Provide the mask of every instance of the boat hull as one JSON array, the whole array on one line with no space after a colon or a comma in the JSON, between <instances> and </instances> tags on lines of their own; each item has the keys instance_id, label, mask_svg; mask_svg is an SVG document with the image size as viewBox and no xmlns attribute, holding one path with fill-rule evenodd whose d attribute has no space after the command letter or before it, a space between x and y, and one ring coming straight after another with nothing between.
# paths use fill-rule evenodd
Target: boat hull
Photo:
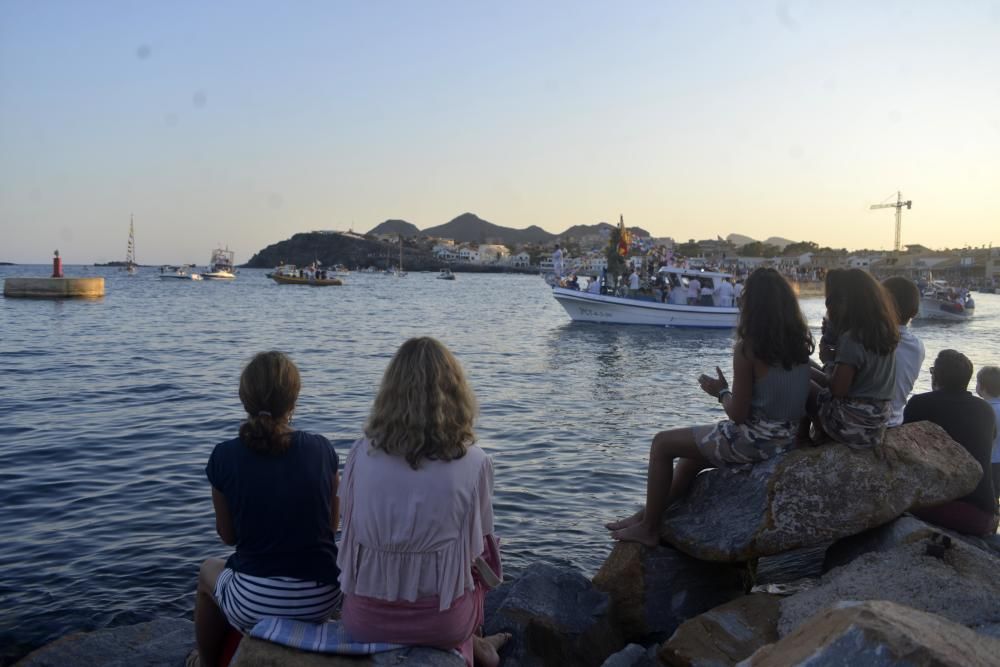
<instances>
[{"instance_id":1,"label":"boat hull","mask_svg":"<svg viewBox=\"0 0 1000 667\"><path fill-rule=\"evenodd\" d=\"M190 281L198 281L202 280L202 276L199 274L190 274L182 275L168 274L164 274L159 276L161 280Z\"/></svg>"},{"instance_id":2,"label":"boat hull","mask_svg":"<svg viewBox=\"0 0 1000 667\"><path fill-rule=\"evenodd\" d=\"M973 317L975 310L974 308L965 308L958 304L949 301L925 297L921 299L919 315L917 316L922 319L933 320L956 321L966 321Z\"/></svg>"},{"instance_id":3,"label":"boat hull","mask_svg":"<svg viewBox=\"0 0 1000 667\"><path fill-rule=\"evenodd\" d=\"M213 272L205 273L201 274L203 279L208 280L235 280L236 276L232 273L227 271L215 271Z\"/></svg>"},{"instance_id":4,"label":"boat hull","mask_svg":"<svg viewBox=\"0 0 1000 667\"><path fill-rule=\"evenodd\" d=\"M677 305L597 294L557 287L552 289L553 295L574 321L596 322L614 324L729 329L736 328L739 312L738 308Z\"/></svg>"},{"instance_id":5,"label":"boat hull","mask_svg":"<svg viewBox=\"0 0 1000 667\"><path fill-rule=\"evenodd\" d=\"M337 286L344 285L342 281L336 278L330 279L319 279L301 278L271 274L268 276L278 284L297 285L320 286Z\"/></svg>"}]
</instances>

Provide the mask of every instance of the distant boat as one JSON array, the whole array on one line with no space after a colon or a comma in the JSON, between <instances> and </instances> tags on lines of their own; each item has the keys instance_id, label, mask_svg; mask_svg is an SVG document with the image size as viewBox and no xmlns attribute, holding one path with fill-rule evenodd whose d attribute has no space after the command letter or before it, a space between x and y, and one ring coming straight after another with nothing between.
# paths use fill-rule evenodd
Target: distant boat
<instances>
[{"instance_id":1,"label":"distant boat","mask_svg":"<svg viewBox=\"0 0 1000 667\"><path fill-rule=\"evenodd\" d=\"M160 266L160 279L165 280L202 281L202 275L188 272L185 267L171 266Z\"/></svg>"},{"instance_id":2,"label":"distant boat","mask_svg":"<svg viewBox=\"0 0 1000 667\"><path fill-rule=\"evenodd\" d=\"M299 269L292 265L281 265L272 272L267 274L267 277L282 285L336 286L343 285L343 281L336 277L333 271L324 271L315 266L307 269Z\"/></svg>"},{"instance_id":3,"label":"distant boat","mask_svg":"<svg viewBox=\"0 0 1000 667\"><path fill-rule=\"evenodd\" d=\"M456 280L454 273L448 268L443 268L440 272L437 277L438 279L447 280Z\"/></svg>"},{"instance_id":4,"label":"distant boat","mask_svg":"<svg viewBox=\"0 0 1000 667\"><path fill-rule=\"evenodd\" d=\"M133 216L130 214L130 227L125 264L124 269L129 275L136 275L138 268L138 266L135 260L134 226Z\"/></svg>"},{"instance_id":5,"label":"distant boat","mask_svg":"<svg viewBox=\"0 0 1000 667\"><path fill-rule=\"evenodd\" d=\"M393 272L396 277L406 277L407 273L403 269L403 237L401 233L399 236L399 261L398 268Z\"/></svg>"},{"instance_id":6,"label":"distant boat","mask_svg":"<svg viewBox=\"0 0 1000 667\"><path fill-rule=\"evenodd\" d=\"M957 289L950 286L943 280L932 280L922 292L919 312L917 317L921 319L933 320L966 321L973 317L975 310L975 302L968 290Z\"/></svg>"},{"instance_id":7,"label":"distant boat","mask_svg":"<svg viewBox=\"0 0 1000 667\"><path fill-rule=\"evenodd\" d=\"M210 270L202 274L203 278L209 280L232 280L236 278L234 271L234 252L227 248L216 248L212 253L209 265Z\"/></svg>"}]
</instances>

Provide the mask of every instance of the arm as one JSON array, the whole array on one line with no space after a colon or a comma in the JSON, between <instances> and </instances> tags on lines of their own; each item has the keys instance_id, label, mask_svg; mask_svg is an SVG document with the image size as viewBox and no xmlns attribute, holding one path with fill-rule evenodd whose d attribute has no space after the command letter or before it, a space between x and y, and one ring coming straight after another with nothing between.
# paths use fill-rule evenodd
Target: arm
<instances>
[{"instance_id":1,"label":"arm","mask_svg":"<svg viewBox=\"0 0 1000 667\"><path fill-rule=\"evenodd\" d=\"M224 543L230 546L234 546L237 541L237 536L225 496L217 489L213 486L212 491L212 497L215 515L217 532Z\"/></svg>"},{"instance_id":2,"label":"arm","mask_svg":"<svg viewBox=\"0 0 1000 667\"><path fill-rule=\"evenodd\" d=\"M853 382L857 370L854 366L847 364L837 363L830 378L829 386L832 396L840 398L846 397Z\"/></svg>"},{"instance_id":3,"label":"arm","mask_svg":"<svg viewBox=\"0 0 1000 667\"><path fill-rule=\"evenodd\" d=\"M333 476L332 485L331 508L331 515L330 522L332 530L335 534L338 529L340 516L340 504L338 494L337 496L340 477L339 472Z\"/></svg>"},{"instance_id":4,"label":"arm","mask_svg":"<svg viewBox=\"0 0 1000 667\"><path fill-rule=\"evenodd\" d=\"M732 394L724 396L722 404L729 418L738 424L744 423L749 416L753 383L753 361L745 351L745 346L742 341L734 350L733 365L733 381Z\"/></svg>"}]
</instances>

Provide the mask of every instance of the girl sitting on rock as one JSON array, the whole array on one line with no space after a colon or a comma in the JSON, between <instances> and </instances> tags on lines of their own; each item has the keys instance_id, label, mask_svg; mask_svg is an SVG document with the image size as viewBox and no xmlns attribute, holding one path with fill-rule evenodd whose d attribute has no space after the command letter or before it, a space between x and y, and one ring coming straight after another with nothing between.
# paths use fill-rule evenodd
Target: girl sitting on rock
<instances>
[{"instance_id":1,"label":"girl sitting on rock","mask_svg":"<svg viewBox=\"0 0 1000 667\"><path fill-rule=\"evenodd\" d=\"M248 415L236 438L215 446L205 471L211 484L217 532L225 543L236 548L227 561L210 557L200 568L195 607L195 631L201 666L216 666L230 625L247 634L262 617L282 617L318 623L325 621L341 604L334 537L338 519L336 490L338 459L332 444L321 435L294 430L289 426L301 385L298 369L286 355L274 351L257 354L243 370L238 394ZM192 657L187 664L199 664Z\"/></svg>"},{"instance_id":2,"label":"girl sitting on rock","mask_svg":"<svg viewBox=\"0 0 1000 667\"><path fill-rule=\"evenodd\" d=\"M645 507L630 518L607 524L615 539L653 546L658 545L661 520L666 509L686 492L695 476L704 468L750 464L770 458L795 446L799 421L804 416L810 376L809 358L814 348L814 342L795 295L787 280L773 269L758 269L751 274L742 293L742 303L733 355L733 385L731 390L721 369L717 368L717 377L701 376L698 380L702 390L718 399L728 418L713 425L687 427L660 432L653 439L650 451Z\"/></svg>"},{"instance_id":3,"label":"girl sitting on rock","mask_svg":"<svg viewBox=\"0 0 1000 667\"><path fill-rule=\"evenodd\" d=\"M476 634L482 623L486 582L496 586L500 563L493 532L493 470L491 460L474 442L473 424L478 407L458 361L442 344L431 338L415 338L403 343L386 370L362 437L353 445L346 462L341 490L344 518L339 560L344 601L342 623L355 641L386 642L460 650L467 663L495 667L499 662L498 650L510 635L499 634L484 638Z\"/></svg>"},{"instance_id":4,"label":"girl sitting on rock","mask_svg":"<svg viewBox=\"0 0 1000 667\"><path fill-rule=\"evenodd\" d=\"M896 308L885 288L866 272L859 269L851 269L841 273L835 281L828 282L826 300L828 322L836 341L833 350L833 368L827 373L815 373L809 406L809 413L823 432L834 440L855 448L869 448L880 444L891 417L896 377L895 350L900 338Z\"/></svg>"}]
</instances>

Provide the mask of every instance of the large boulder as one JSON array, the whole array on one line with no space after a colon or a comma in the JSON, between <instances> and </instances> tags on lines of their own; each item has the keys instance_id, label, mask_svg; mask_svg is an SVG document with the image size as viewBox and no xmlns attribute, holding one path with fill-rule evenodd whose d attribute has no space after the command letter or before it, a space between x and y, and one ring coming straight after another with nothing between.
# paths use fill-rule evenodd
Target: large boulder
<instances>
[{"instance_id":1,"label":"large boulder","mask_svg":"<svg viewBox=\"0 0 1000 667\"><path fill-rule=\"evenodd\" d=\"M761 649L745 661L739 663L739 667L787 667L801 665L811 667L842 667L848 665L863 665L877 667L900 665L946 667L996 667L1000 661L1000 640L977 634L964 627L937 616L884 601L873 601L864 603L846 602L835 605L810 619L793 633L776 643Z\"/></svg>"},{"instance_id":2,"label":"large boulder","mask_svg":"<svg viewBox=\"0 0 1000 667\"><path fill-rule=\"evenodd\" d=\"M657 641L668 638L682 622L745 593L745 570L728 564L699 561L672 548L663 546L653 549L634 543L617 543L594 578L594 585L611 596L613 622L625 638L631 640Z\"/></svg>"},{"instance_id":3,"label":"large boulder","mask_svg":"<svg viewBox=\"0 0 1000 667\"><path fill-rule=\"evenodd\" d=\"M64 667L68 665L99 665L103 667L131 667L138 665L153 667L176 667L183 664L186 656L194 646L194 629L191 621L183 619L158 619L151 621L132 625L107 628L91 632L70 634L36 650L16 663L16 667Z\"/></svg>"},{"instance_id":4,"label":"large boulder","mask_svg":"<svg viewBox=\"0 0 1000 667\"><path fill-rule=\"evenodd\" d=\"M969 627L1000 623L1000 560L989 553L960 541L952 541L947 548L934 539L926 538L890 550L865 554L845 566L832 570L823 577L818 587L798 593L782 601L778 632L783 638L821 610L841 600L885 600L942 616L953 622Z\"/></svg>"},{"instance_id":5,"label":"large boulder","mask_svg":"<svg viewBox=\"0 0 1000 667\"><path fill-rule=\"evenodd\" d=\"M530 566L513 582L505 585L489 597L485 613L484 635L510 631L513 636L501 652L502 664L532 667L573 665L599 667L608 656L624 647L625 642L609 620L609 595L598 590L578 571L572 568L537 563Z\"/></svg>"},{"instance_id":6,"label":"large boulder","mask_svg":"<svg viewBox=\"0 0 1000 667\"><path fill-rule=\"evenodd\" d=\"M661 663L674 667L728 667L750 656L760 648L778 640L777 627L780 609L778 596L763 594L754 594L739 598L711 610L683 623L669 640L661 646L658 656Z\"/></svg>"},{"instance_id":7,"label":"large boulder","mask_svg":"<svg viewBox=\"0 0 1000 667\"><path fill-rule=\"evenodd\" d=\"M304 651L257 639L247 637L242 640L236 653L230 663L230 667L384 667L400 665L415 667L465 667L465 660L455 653L423 647L410 647L361 657L334 655Z\"/></svg>"},{"instance_id":8,"label":"large boulder","mask_svg":"<svg viewBox=\"0 0 1000 667\"><path fill-rule=\"evenodd\" d=\"M969 494L976 486L983 472L977 461L935 424L922 421L889 430L882 445L873 451L858 451L837 443L798 449L752 466L749 470L717 469L698 475L688 496L671 507L663 522L662 539L696 558L714 561L741 561L830 542L888 522L908 510L935 505Z\"/></svg>"}]
</instances>

